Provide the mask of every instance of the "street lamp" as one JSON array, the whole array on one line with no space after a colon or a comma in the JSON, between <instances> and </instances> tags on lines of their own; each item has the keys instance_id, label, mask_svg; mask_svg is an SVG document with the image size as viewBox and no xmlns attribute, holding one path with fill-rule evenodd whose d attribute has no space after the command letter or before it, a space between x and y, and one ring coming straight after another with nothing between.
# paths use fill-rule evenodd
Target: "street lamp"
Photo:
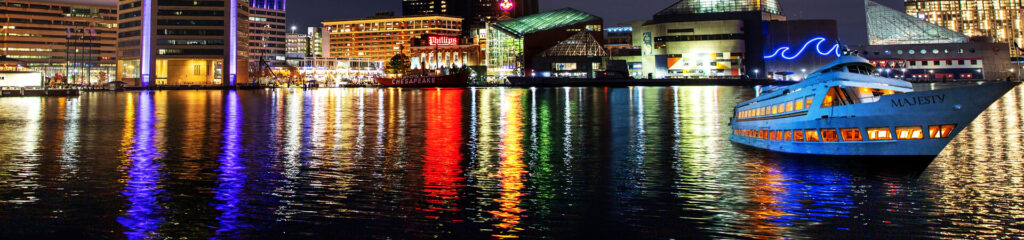
<instances>
[{"instance_id":1,"label":"street lamp","mask_svg":"<svg viewBox=\"0 0 1024 240\"><path fill-rule=\"evenodd\" d=\"M291 28L292 33L294 34L296 32L297 28L298 27L293 25Z\"/></svg>"},{"instance_id":2,"label":"street lamp","mask_svg":"<svg viewBox=\"0 0 1024 240\"><path fill-rule=\"evenodd\" d=\"M759 76L759 71L758 69L754 69L755 77L756 78L760 77Z\"/></svg>"}]
</instances>

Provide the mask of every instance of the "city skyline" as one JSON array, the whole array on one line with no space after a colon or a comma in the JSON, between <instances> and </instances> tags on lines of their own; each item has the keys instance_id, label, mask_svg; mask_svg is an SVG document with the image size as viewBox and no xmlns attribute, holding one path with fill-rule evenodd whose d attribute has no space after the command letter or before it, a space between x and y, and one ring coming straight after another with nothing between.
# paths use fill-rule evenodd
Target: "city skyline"
<instances>
[{"instance_id":1,"label":"city skyline","mask_svg":"<svg viewBox=\"0 0 1024 240\"><path fill-rule=\"evenodd\" d=\"M320 26L321 21L330 20L353 19L369 17L378 11L392 11L400 15L402 11L402 4L401 0L368 2L353 0L306 0L306 1L288 1L289 16L287 20L289 26L305 27ZM541 12L570 7L592 13L605 19L606 26L638 20L649 20L653 14L678 1L676 0L647 0L629 1L607 0L541 0L539 3ZM783 14L792 20L807 19L838 19L840 37L849 44L858 45L867 43L866 31L862 31L867 27L862 16L850 11L842 11L840 6L851 3L845 0L828 0L824 1L810 0L780 0ZM48 2L59 2L107 5L115 5L117 0L40 0ZM880 0L876 2L901 11L905 9L903 0Z\"/></svg>"}]
</instances>

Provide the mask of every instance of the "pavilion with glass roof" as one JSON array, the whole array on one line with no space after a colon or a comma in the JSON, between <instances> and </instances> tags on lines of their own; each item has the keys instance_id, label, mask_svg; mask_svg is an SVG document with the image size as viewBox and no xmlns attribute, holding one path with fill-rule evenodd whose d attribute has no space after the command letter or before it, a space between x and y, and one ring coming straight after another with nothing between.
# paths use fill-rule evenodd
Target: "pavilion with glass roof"
<instances>
[{"instance_id":1,"label":"pavilion with glass roof","mask_svg":"<svg viewBox=\"0 0 1024 240\"><path fill-rule=\"evenodd\" d=\"M554 46L561 41L578 32L588 32L599 42L603 42L603 20L595 15L571 8L560 9L495 23L488 26L487 57L488 74L492 80L501 81L510 76L526 76L529 71L528 67L532 61L533 57Z\"/></svg>"},{"instance_id":2,"label":"pavilion with glass roof","mask_svg":"<svg viewBox=\"0 0 1024 240\"><path fill-rule=\"evenodd\" d=\"M871 45L893 45L916 44L964 43L968 42L969 38L965 35L947 28L922 20L898 10L893 9L871 1L867 1L866 5L866 9L869 40Z\"/></svg>"}]
</instances>

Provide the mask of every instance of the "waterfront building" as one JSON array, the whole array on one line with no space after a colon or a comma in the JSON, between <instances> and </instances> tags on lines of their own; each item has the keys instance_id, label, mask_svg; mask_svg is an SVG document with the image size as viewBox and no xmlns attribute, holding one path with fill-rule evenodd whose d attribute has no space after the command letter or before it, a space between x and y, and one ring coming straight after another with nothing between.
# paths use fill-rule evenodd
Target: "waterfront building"
<instances>
[{"instance_id":1,"label":"waterfront building","mask_svg":"<svg viewBox=\"0 0 1024 240\"><path fill-rule=\"evenodd\" d=\"M413 45L410 49L410 60L412 69L431 69L460 68L466 66L482 66L484 63L484 54L479 45L468 42L463 38L446 36L429 35L425 35L413 40Z\"/></svg>"},{"instance_id":2,"label":"waterfront building","mask_svg":"<svg viewBox=\"0 0 1024 240\"><path fill-rule=\"evenodd\" d=\"M928 22L902 12L871 1L867 1L865 8L868 36L871 45L897 45L920 44L964 43L968 42L968 36L949 29L945 27Z\"/></svg>"},{"instance_id":3,"label":"waterfront building","mask_svg":"<svg viewBox=\"0 0 1024 240\"><path fill-rule=\"evenodd\" d=\"M19 0L8 0L0 2L0 29L2 49L2 55L21 61L26 70L40 72L54 84L101 84L111 80L115 70L117 27L117 13L114 6L103 6Z\"/></svg>"},{"instance_id":4,"label":"waterfront building","mask_svg":"<svg viewBox=\"0 0 1024 240\"><path fill-rule=\"evenodd\" d=\"M286 56L286 14L286 0L251 0L249 8L249 35L248 39L249 59L249 64L258 64L261 59L271 66L275 66L284 63Z\"/></svg>"},{"instance_id":5,"label":"waterfront building","mask_svg":"<svg viewBox=\"0 0 1024 240\"><path fill-rule=\"evenodd\" d=\"M1014 76L1014 66L1010 61L1011 52L1008 45L1001 43L995 43L985 38L978 38L977 40L963 43L914 44L892 45L851 46L850 49L857 52L863 57L869 60L877 69L877 75L894 78L909 79L920 81L947 80L986 80L1003 79Z\"/></svg>"},{"instance_id":6,"label":"waterfront building","mask_svg":"<svg viewBox=\"0 0 1024 240\"><path fill-rule=\"evenodd\" d=\"M348 20L336 20L322 22L325 29L323 39L324 57L347 58L366 58L375 61L386 61L395 55L407 51L412 39L425 34L454 37L460 37L462 18L438 15L418 16L407 16L397 17L384 15L372 18Z\"/></svg>"},{"instance_id":7,"label":"waterfront building","mask_svg":"<svg viewBox=\"0 0 1024 240\"><path fill-rule=\"evenodd\" d=\"M605 28L605 34L606 32L604 47L609 54L613 56L622 56L631 55L634 50L638 50L638 48L633 46L632 37L633 33L631 24L621 24Z\"/></svg>"},{"instance_id":8,"label":"waterfront building","mask_svg":"<svg viewBox=\"0 0 1024 240\"><path fill-rule=\"evenodd\" d=\"M633 21L633 44L641 48L642 71L644 75L655 78L726 77L765 77L765 62L762 55L765 50L765 35L764 22L785 20L780 11L779 4L773 0L764 1L756 0L702 0L698 1L682 0L655 14L651 21Z\"/></svg>"},{"instance_id":9,"label":"waterfront building","mask_svg":"<svg viewBox=\"0 0 1024 240\"><path fill-rule=\"evenodd\" d=\"M131 86L151 87L161 85L218 85L233 86L238 83L248 83L248 24L249 6L247 2L238 0L216 1L169 1L123 0L118 2L119 25L118 34L118 61L117 79Z\"/></svg>"},{"instance_id":10,"label":"waterfront building","mask_svg":"<svg viewBox=\"0 0 1024 240\"><path fill-rule=\"evenodd\" d=\"M589 32L584 31L580 31L541 53L534 59L532 67L536 74L530 76L545 77L574 78L594 78L597 72L605 71L604 61L608 55L602 44L595 39Z\"/></svg>"},{"instance_id":11,"label":"waterfront building","mask_svg":"<svg viewBox=\"0 0 1024 240\"><path fill-rule=\"evenodd\" d=\"M371 60L364 58L314 58L310 57L299 60L296 64L297 73L296 77L303 82L315 81L326 85L335 86L349 84L365 84L373 81L373 77L383 74L384 62Z\"/></svg>"},{"instance_id":12,"label":"waterfront building","mask_svg":"<svg viewBox=\"0 0 1024 240\"><path fill-rule=\"evenodd\" d=\"M286 36L286 58L291 59L300 59L309 56L310 51L309 42L309 37L304 33L288 33Z\"/></svg>"},{"instance_id":13,"label":"waterfront building","mask_svg":"<svg viewBox=\"0 0 1024 240\"><path fill-rule=\"evenodd\" d=\"M1024 8L1020 0L978 0L970 1L948 0L905 0L906 13L912 16L958 32L971 37L985 36L990 38L997 42L1009 43L1016 54L1020 54L1019 46L1024 46L1024 27L1022 23L1024 19Z\"/></svg>"},{"instance_id":14,"label":"waterfront building","mask_svg":"<svg viewBox=\"0 0 1024 240\"><path fill-rule=\"evenodd\" d=\"M497 21L500 17L505 16L512 18L516 18L538 13L539 7L538 0L425 0L403 0L402 14L406 16L423 15L445 15L459 17L464 19L462 28L462 32L468 35L473 34L472 29L480 29L484 28L486 23Z\"/></svg>"},{"instance_id":15,"label":"waterfront building","mask_svg":"<svg viewBox=\"0 0 1024 240\"><path fill-rule=\"evenodd\" d=\"M604 42L603 19L597 16L571 8L565 8L499 22L490 25L488 29L487 52L487 70L490 81L504 81L506 77L515 76L531 76L534 72L532 68L534 57L553 47L561 41L579 32L588 32L598 42Z\"/></svg>"},{"instance_id":16,"label":"waterfront building","mask_svg":"<svg viewBox=\"0 0 1024 240\"><path fill-rule=\"evenodd\" d=\"M983 37L970 38L964 34L871 1L867 1L865 7L869 46L850 46L851 49L870 61L877 69L876 75L920 81L947 80L955 79L960 80L1003 79L1013 75L1014 66L1010 63L1012 47L1004 43L994 43L991 38Z\"/></svg>"},{"instance_id":17,"label":"waterfront building","mask_svg":"<svg viewBox=\"0 0 1024 240\"><path fill-rule=\"evenodd\" d=\"M307 54L308 57L323 57L324 55L325 45L323 45L323 38L324 28L320 27L307 27L307 33L309 48Z\"/></svg>"}]
</instances>

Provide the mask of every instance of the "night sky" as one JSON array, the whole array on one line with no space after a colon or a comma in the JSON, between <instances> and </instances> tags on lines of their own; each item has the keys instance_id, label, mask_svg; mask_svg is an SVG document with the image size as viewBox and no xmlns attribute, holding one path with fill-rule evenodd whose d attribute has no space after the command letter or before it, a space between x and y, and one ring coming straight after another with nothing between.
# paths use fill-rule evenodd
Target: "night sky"
<instances>
[{"instance_id":1,"label":"night sky","mask_svg":"<svg viewBox=\"0 0 1024 240\"><path fill-rule=\"evenodd\" d=\"M319 26L322 20L360 18L370 16L376 11L389 10L400 14L401 0L289 0L288 5L288 18L289 26L305 27L310 26ZM866 35L863 12L848 11L850 5L859 3L855 0L778 0L782 3L783 14L792 19L838 19L840 24L840 36L846 44L864 44L866 40ZM653 14L678 0L540 0L541 11L570 7L576 8L603 17L607 26L618 23L627 23L633 20L643 20L650 19ZM88 3L114 5L117 0L44 0L42 1ZM899 10L903 10L903 0L874 0Z\"/></svg>"}]
</instances>

